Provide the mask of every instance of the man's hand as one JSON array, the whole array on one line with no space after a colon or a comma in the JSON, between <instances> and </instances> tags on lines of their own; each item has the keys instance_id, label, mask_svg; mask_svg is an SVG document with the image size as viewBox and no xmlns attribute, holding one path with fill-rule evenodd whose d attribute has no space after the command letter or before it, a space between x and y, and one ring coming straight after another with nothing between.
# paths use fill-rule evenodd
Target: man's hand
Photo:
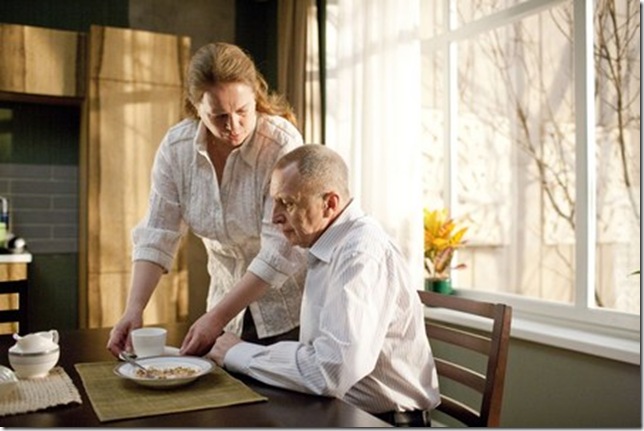
<instances>
[{"instance_id":1,"label":"man's hand","mask_svg":"<svg viewBox=\"0 0 644 431\"><path fill-rule=\"evenodd\" d=\"M223 326L218 323L217 317L213 311L211 311L201 316L190 328L183 341L180 351L180 355L191 355L200 356L206 353L213 345L216 339L223 331Z\"/></svg>"},{"instance_id":2,"label":"man's hand","mask_svg":"<svg viewBox=\"0 0 644 431\"><path fill-rule=\"evenodd\" d=\"M221 368L224 364L224 359L227 352L230 348L243 341L238 337L231 333L225 333L218 337L214 345L211 350L206 356L211 359L217 363Z\"/></svg>"}]
</instances>

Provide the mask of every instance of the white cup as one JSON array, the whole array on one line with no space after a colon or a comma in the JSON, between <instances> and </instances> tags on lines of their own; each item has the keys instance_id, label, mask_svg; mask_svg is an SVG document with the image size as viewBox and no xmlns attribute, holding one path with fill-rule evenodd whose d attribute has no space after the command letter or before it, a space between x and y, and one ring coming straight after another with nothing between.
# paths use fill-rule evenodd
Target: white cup
<instances>
[{"instance_id":1,"label":"white cup","mask_svg":"<svg viewBox=\"0 0 644 431\"><path fill-rule=\"evenodd\" d=\"M167 334L167 330L159 327L145 327L136 329L131 332L131 339L134 352L139 358L144 357L163 355L165 349Z\"/></svg>"}]
</instances>

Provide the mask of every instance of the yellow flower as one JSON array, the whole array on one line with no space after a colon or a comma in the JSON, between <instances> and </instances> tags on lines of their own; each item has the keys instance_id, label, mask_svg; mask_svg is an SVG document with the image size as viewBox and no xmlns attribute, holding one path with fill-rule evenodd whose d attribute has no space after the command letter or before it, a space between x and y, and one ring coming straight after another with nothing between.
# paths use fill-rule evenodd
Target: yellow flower
<instances>
[{"instance_id":1,"label":"yellow flower","mask_svg":"<svg viewBox=\"0 0 644 431\"><path fill-rule=\"evenodd\" d=\"M426 268L432 278L448 278L447 272L453 256L454 250L466 244L463 238L468 229L467 227L458 227L456 223L453 219L449 218L447 209L428 210L424 208L424 252Z\"/></svg>"}]
</instances>

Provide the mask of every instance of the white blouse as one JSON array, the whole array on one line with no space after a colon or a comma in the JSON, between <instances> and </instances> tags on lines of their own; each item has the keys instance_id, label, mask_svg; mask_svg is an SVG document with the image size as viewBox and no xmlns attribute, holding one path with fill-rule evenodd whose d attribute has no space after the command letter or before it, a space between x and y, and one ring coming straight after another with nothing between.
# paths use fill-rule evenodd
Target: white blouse
<instances>
[{"instance_id":1,"label":"white blouse","mask_svg":"<svg viewBox=\"0 0 644 431\"><path fill-rule=\"evenodd\" d=\"M224 359L225 368L243 373L269 384L307 393L340 398L370 413L433 409L439 402L438 379L430 346L425 333L423 306L409 279L405 261L400 252L377 222L364 214L354 201L313 245L309 252L308 272L302 305L300 342L286 341L267 346L243 342L231 347Z\"/></svg>"},{"instance_id":2,"label":"white blouse","mask_svg":"<svg viewBox=\"0 0 644 431\"><path fill-rule=\"evenodd\" d=\"M293 125L282 117L258 114L256 129L247 141L228 156L220 185L217 180L214 167L207 154L206 129L202 123L194 120L184 120L171 128L166 134L155 156L147 214L133 230L133 260L144 260L154 262L169 270L182 237L189 229L202 240L207 251L210 280L207 307L208 311L228 292L247 270L271 284L272 288L258 301L249 305L259 338L280 334L296 327L299 323L299 314L306 262L304 250L290 246L282 234L271 221L272 201L268 193L272 167L279 157L303 143L301 135ZM225 327L226 331L241 334L243 318L243 311Z\"/></svg>"}]
</instances>

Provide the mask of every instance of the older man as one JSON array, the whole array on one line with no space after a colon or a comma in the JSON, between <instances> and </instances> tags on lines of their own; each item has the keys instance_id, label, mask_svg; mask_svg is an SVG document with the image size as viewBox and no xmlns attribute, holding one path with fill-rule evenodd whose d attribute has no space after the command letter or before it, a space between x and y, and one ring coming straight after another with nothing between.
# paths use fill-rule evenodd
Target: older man
<instances>
[{"instance_id":1,"label":"older man","mask_svg":"<svg viewBox=\"0 0 644 431\"><path fill-rule=\"evenodd\" d=\"M229 370L246 374L268 384L303 392L340 398L395 425L404 426L430 426L428 412L439 403L438 381L432 353L426 338L422 305L414 288L410 282L405 262L399 250L375 219L364 214L348 191L348 168L339 155L323 145L307 144L292 151L280 159L273 170L270 192L274 200L273 223L277 224L291 244L308 249L308 271L301 309L300 342L286 341L266 346L244 342L234 335L226 333L219 337L208 356Z\"/></svg>"}]
</instances>

